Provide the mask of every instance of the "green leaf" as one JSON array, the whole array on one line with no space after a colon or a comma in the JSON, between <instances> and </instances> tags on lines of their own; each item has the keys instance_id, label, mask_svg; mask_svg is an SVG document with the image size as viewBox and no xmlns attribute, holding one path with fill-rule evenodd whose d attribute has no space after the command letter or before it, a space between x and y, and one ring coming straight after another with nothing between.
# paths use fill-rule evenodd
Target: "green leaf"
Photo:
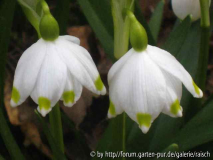
<instances>
[{"instance_id":1,"label":"green leaf","mask_svg":"<svg viewBox=\"0 0 213 160\"><path fill-rule=\"evenodd\" d=\"M177 55L179 52L182 46L185 41L186 37L191 25L191 19L189 15L187 18L185 18L183 22L179 23L179 25L174 27L173 31L170 34L166 41L162 47L162 48L166 50L175 56L177 56Z\"/></svg>"},{"instance_id":2,"label":"green leaf","mask_svg":"<svg viewBox=\"0 0 213 160\"><path fill-rule=\"evenodd\" d=\"M165 149L161 152L159 153L157 153L157 158L154 158L160 160L165 160L166 157L166 160L176 160L177 158L171 155L174 153L179 151L179 146L176 144L172 144L170 145Z\"/></svg>"},{"instance_id":3,"label":"green leaf","mask_svg":"<svg viewBox=\"0 0 213 160\"><path fill-rule=\"evenodd\" d=\"M149 26L152 34L155 41L157 41L157 40L159 33L162 22L163 14L164 6L165 4L165 0L161 0L157 5L156 9L155 9L149 22Z\"/></svg>"},{"instance_id":4,"label":"green leaf","mask_svg":"<svg viewBox=\"0 0 213 160\"><path fill-rule=\"evenodd\" d=\"M57 3L55 11L54 16L56 19L59 25L60 30L60 34L66 34L67 26L69 18L70 0L63 0L61 1L57 1Z\"/></svg>"},{"instance_id":5,"label":"green leaf","mask_svg":"<svg viewBox=\"0 0 213 160\"><path fill-rule=\"evenodd\" d=\"M7 122L5 118L4 111L4 80L6 61L7 54L8 50L8 44L9 46L11 28L13 20L14 13L16 1L14 0L4 0L0 2L0 131L1 137L2 137L6 147L12 159L19 160L25 159L21 152L12 135L8 126Z\"/></svg>"},{"instance_id":6,"label":"green leaf","mask_svg":"<svg viewBox=\"0 0 213 160\"><path fill-rule=\"evenodd\" d=\"M0 160L5 160L5 159L1 154L0 156Z\"/></svg>"},{"instance_id":7,"label":"green leaf","mask_svg":"<svg viewBox=\"0 0 213 160\"><path fill-rule=\"evenodd\" d=\"M25 15L34 28L36 29L37 33L39 33L39 24L41 17L42 14L41 5L39 5L40 0L18 0L19 4L20 4Z\"/></svg>"},{"instance_id":8,"label":"green leaf","mask_svg":"<svg viewBox=\"0 0 213 160\"><path fill-rule=\"evenodd\" d=\"M174 141L179 144L180 150L188 150L193 148L199 145L206 143L210 141L213 141L213 128L212 130L213 118L212 114L213 112L213 98L212 96L208 103L202 107L204 108L188 122L181 130L178 134Z\"/></svg>"},{"instance_id":9,"label":"green leaf","mask_svg":"<svg viewBox=\"0 0 213 160\"><path fill-rule=\"evenodd\" d=\"M84 135L84 133L79 130L77 130L75 125L73 121L71 121L71 119L63 112L61 112L61 113L63 124L66 124L68 128L68 129L72 131L73 134L74 132L74 136L73 140L74 139L78 142L76 148L77 146L77 151L78 149L81 153L82 160L83 159L89 159L91 158L90 155L91 150L90 149L87 143L87 141Z\"/></svg>"},{"instance_id":10,"label":"green leaf","mask_svg":"<svg viewBox=\"0 0 213 160\"><path fill-rule=\"evenodd\" d=\"M113 53L114 48L113 46L114 42L113 37L113 21L112 19L110 1L108 0L103 0L99 1L95 0L78 0L78 2L83 12L89 23L96 35L100 42L106 53L111 59L115 59Z\"/></svg>"},{"instance_id":11,"label":"green leaf","mask_svg":"<svg viewBox=\"0 0 213 160\"><path fill-rule=\"evenodd\" d=\"M43 130L46 137L51 148L55 159L58 160L65 160L67 159L60 149L52 135L50 130L43 118L42 116L41 118L40 112L39 114L37 110L35 110L35 112L37 116L39 121L42 125Z\"/></svg>"}]
</instances>

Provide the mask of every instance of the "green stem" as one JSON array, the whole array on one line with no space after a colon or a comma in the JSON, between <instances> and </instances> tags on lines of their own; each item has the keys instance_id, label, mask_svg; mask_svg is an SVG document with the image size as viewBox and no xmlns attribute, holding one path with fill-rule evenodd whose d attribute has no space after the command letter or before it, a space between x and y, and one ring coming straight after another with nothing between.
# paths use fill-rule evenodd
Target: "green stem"
<instances>
[{"instance_id":1,"label":"green stem","mask_svg":"<svg viewBox=\"0 0 213 160\"><path fill-rule=\"evenodd\" d=\"M53 108L49 115L50 122L51 132L56 142L60 148L63 153L64 153L64 149L63 134L62 124L61 117L61 116L59 104L58 102Z\"/></svg>"},{"instance_id":2,"label":"green stem","mask_svg":"<svg viewBox=\"0 0 213 160\"><path fill-rule=\"evenodd\" d=\"M198 84L203 91L205 90L206 77L206 73L208 62L209 49L210 31L210 25L209 8L209 0L200 0L201 10L201 37L200 42L201 44L200 48L199 61L198 71L199 75L195 76L198 77Z\"/></svg>"},{"instance_id":3,"label":"green stem","mask_svg":"<svg viewBox=\"0 0 213 160\"><path fill-rule=\"evenodd\" d=\"M201 27L206 27L204 28L208 27L206 28L210 27L210 20L209 9L209 5L210 1L208 0L200 0L201 12Z\"/></svg>"},{"instance_id":4,"label":"green stem","mask_svg":"<svg viewBox=\"0 0 213 160\"><path fill-rule=\"evenodd\" d=\"M118 59L124 55L128 50L129 42L129 37L130 21L128 17L126 17L124 18L122 14L123 10L123 9L127 8L131 10L133 10L133 8L134 0L111 0L112 7L112 11L114 26L114 55L116 59Z\"/></svg>"}]
</instances>

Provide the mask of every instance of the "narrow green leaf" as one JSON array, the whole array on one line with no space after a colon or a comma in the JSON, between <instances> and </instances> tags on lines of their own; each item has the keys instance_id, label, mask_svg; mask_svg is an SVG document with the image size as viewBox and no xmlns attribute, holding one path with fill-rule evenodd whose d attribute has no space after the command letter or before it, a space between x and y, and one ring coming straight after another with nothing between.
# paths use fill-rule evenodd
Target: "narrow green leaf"
<instances>
[{"instance_id":1,"label":"narrow green leaf","mask_svg":"<svg viewBox=\"0 0 213 160\"><path fill-rule=\"evenodd\" d=\"M50 124L51 132L57 144L60 148L63 153L64 153L64 148L63 133L62 123L61 118L61 110L60 112L59 101L53 108L51 112L50 111L49 116Z\"/></svg>"},{"instance_id":2,"label":"narrow green leaf","mask_svg":"<svg viewBox=\"0 0 213 160\"><path fill-rule=\"evenodd\" d=\"M213 112L213 97L211 97L211 99L207 104L203 106L203 109L186 124L177 136L174 141L177 143L182 151L191 149L199 145L206 143L210 141L213 141L213 128L212 130L213 118L212 114Z\"/></svg>"},{"instance_id":3,"label":"narrow green leaf","mask_svg":"<svg viewBox=\"0 0 213 160\"><path fill-rule=\"evenodd\" d=\"M39 4L40 0L18 0L19 4L20 4L25 15L34 28L36 29L37 33L39 33L39 26L40 18L42 17L40 17L42 13L41 12L41 6Z\"/></svg>"},{"instance_id":4,"label":"narrow green leaf","mask_svg":"<svg viewBox=\"0 0 213 160\"><path fill-rule=\"evenodd\" d=\"M113 53L114 48L113 46L114 42L113 37L113 23L112 19L110 1L108 0L103 0L99 1L95 0L78 0L78 2L80 5L82 10L90 25L95 33L106 53L111 59L115 59Z\"/></svg>"},{"instance_id":5,"label":"narrow green leaf","mask_svg":"<svg viewBox=\"0 0 213 160\"><path fill-rule=\"evenodd\" d=\"M106 151L111 152L115 152L124 150L121 148L123 148L121 140L123 135L122 131L124 126L123 127L123 122L124 114L121 115L118 115L117 117L110 120L110 123L108 127L104 133L100 141L99 140L98 148L97 146L96 151L103 153ZM94 157L93 160L100 159L99 157ZM103 157L104 160L107 159L105 160L109 159L107 157ZM117 159L122 159L122 157L121 157Z\"/></svg>"},{"instance_id":6,"label":"narrow green leaf","mask_svg":"<svg viewBox=\"0 0 213 160\"><path fill-rule=\"evenodd\" d=\"M65 160L67 159L60 149L52 135L50 130L43 118L42 116L41 118L40 112L39 114L37 110L35 110L35 112L37 116L39 121L42 125L43 130L50 146L52 150L54 157L57 160Z\"/></svg>"},{"instance_id":7,"label":"narrow green leaf","mask_svg":"<svg viewBox=\"0 0 213 160\"><path fill-rule=\"evenodd\" d=\"M0 156L0 160L5 160L5 159L1 154Z\"/></svg>"},{"instance_id":8,"label":"narrow green leaf","mask_svg":"<svg viewBox=\"0 0 213 160\"><path fill-rule=\"evenodd\" d=\"M165 0L161 0L157 5L156 9L155 9L149 22L149 26L152 34L155 41L157 41L157 40L159 33L162 22L164 8L165 2Z\"/></svg>"},{"instance_id":9,"label":"narrow green leaf","mask_svg":"<svg viewBox=\"0 0 213 160\"><path fill-rule=\"evenodd\" d=\"M80 150L83 157L91 158L90 157L90 153L91 151L87 143L87 141L84 135L84 133L79 130L77 130L75 125L73 121L71 121L71 119L63 112L61 112L62 119L63 123L67 125L69 129L73 132L75 137L73 138L80 143L79 144L78 146L77 146L79 150Z\"/></svg>"},{"instance_id":10,"label":"narrow green leaf","mask_svg":"<svg viewBox=\"0 0 213 160\"><path fill-rule=\"evenodd\" d=\"M159 153L157 153L157 158L154 158L160 160L166 160L164 159L169 160L175 160L178 158L173 156L175 152L178 152L179 150L179 146L176 144L172 144L170 145L165 149L163 151Z\"/></svg>"},{"instance_id":11,"label":"narrow green leaf","mask_svg":"<svg viewBox=\"0 0 213 160\"><path fill-rule=\"evenodd\" d=\"M16 1L14 0L3 0L2 2L1 0L0 11L0 133L2 137L6 147L12 159L19 160L25 159L21 152L13 137L7 124L3 110L4 106L4 80L6 61L6 56L8 51L8 47L10 38L10 33L13 19Z\"/></svg>"},{"instance_id":12,"label":"narrow green leaf","mask_svg":"<svg viewBox=\"0 0 213 160\"><path fill-rule=\"evenodd\" d=\"M56 19L59 25L60 30L60 34L64 35L65 33L66 35L66 31L69 18L70 0L63 0L61 1L57 1L57 3L55 11L54 16Z\"/></svg>"},{"instance_id":13,"label":"narrow green leaf","mask_svg":"<svg viewBox=\"0 0 213 160\"><path fill-rule=\"evenodd\" d=\"M166 50L175 56L178 54L182 46L185 41L186 37L191 25L191 19L189 15L183 22L177 24L179 24L179 25L174 27L173 31L170 34L166 41L162 47L162 48Z\"/></svg>"}]
</instances>

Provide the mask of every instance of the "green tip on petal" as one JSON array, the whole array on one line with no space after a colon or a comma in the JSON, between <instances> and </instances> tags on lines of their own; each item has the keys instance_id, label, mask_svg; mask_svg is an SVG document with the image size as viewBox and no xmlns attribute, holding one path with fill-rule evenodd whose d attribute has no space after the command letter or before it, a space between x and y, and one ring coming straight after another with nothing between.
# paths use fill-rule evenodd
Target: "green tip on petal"
<instances>
[{"instance_id":1,"label":"green tip on petal","mask_svg":"<svg viewBox=\"0 0 213 160\"><path fill-rule=\"evenodd\" d=\"M137 113L137 120L140 126L150 127L151 123L151 115L146 113Z\"/></svg>"},{"instance_id":2,"label":"green tip on petal","mask_svg":"<svg viewBox=\"0 0 213 160\"><path fill-rule=\"evenodd\" d=\"M177 100L173 102L170 108L170 112L175 115L179 114L178 113L181 109L180 104L178 98Z\"/></svg>"},{"instance_id":3,"label":"green tip on petal","mask_svg":"<svg viewBox=\"0 0 213 160\"><path fill-rule=\"evenodd\" d=\"M62 96L65 103L70 103L68 102L73 103L74 103L75 95L74 91L67 91L63 93L63 96Z\"/></svg>"},{"instance_id":4,"label":"green tip on petal","mask_svg":"<svg viewBox=\"0 0 213 160\"><path fill-rule=\"evenodd\" d=\"M99 75L95 82L95 86L98 91L102 91L102 90L104 86L102 81L100 77Z\"/></svg>"},{"instance_id":5,"label":"green tip on petal","mask_svg":"<svg viewBox=\"0 0 213 160\"><path fill-rule=\"evenodd\" d=\"M200 95L200 91L198 86L196 85L194 81L192 81L195 91L198 95Z\"/></svg>"},{"instance_id":6,"label":"green tip on petal","mask_svg":"<svg viewBox=\"0 0 213 160\"><path fill-rule=\"evenodd\" d=\"M20 99L20 95L18 90L16 89L18 88L13 87L12 92L12 100L17 104L18 103Z\"/></svg>"},{"instance_id":7,"label":"green tip on petal","mask_svg":"<svg viewBox=\"0 0 213 160\"><path fill-rule=\"evenodd\" d=\"M115 116L116 114L116 112L114 104L110 101L109 112L112 116Z\"/></svg>"},{"instance_id":8,"label":"green tip on petal","mask_svg":"<svg viewBox=\"0 0 213 160\"><path fill-rule=\"evenodd\" d=\"M49 99L44 97L39 97L38 102L40 111L41 110L43 109L47 111L51 108L51 103Z\"/></svg>"}]
</instances>

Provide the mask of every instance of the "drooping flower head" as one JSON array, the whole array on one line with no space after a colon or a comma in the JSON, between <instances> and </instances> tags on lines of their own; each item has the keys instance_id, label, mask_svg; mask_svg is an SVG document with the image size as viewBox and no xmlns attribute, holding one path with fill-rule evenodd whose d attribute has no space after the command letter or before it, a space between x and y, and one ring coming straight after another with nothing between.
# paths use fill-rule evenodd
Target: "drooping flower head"
<instances>
[{"instance_id":1,"label":"drooping flower head","mask_svg":"<svg viewBox=\"0 0 213 160\"><path fill-rule=\"evenodd\" d=\"M197 86L190 75L176 59L176 58L166 51L156 47L147 44L147 36L145 30L135 18L133 14L130 14L131 20L130 40L133 47L121 58L113 65L108 74L110 105L108 113L109 118L113 117L125 111L130 118L139 124L139 126L144 133L147 133L152 123L159 115L162 112L172 117L182 117L182 107L180 106L180 102L182 94L182 82L188 90L194 97L199 98L203 96L202 91Z\"/></svg>"},{"instance_id":2,"label":"drooping flower head","mask_svg":"<svg viewBox=\"0 0 213 160\"><path fill-rule=\"evenodd\" d=\"M21 57L18 63L15 73L11 102L11 106L15 107L23 103L29 95L38 105L38 110L44 117L60 99L63 100L65 106L71 107L81 96L83 86L85 87L94 93L104 95L106 91L96 67L90 55L87 50L80 46L80 41L78 38L71 36L59 36L58 22L53 18L45 4L43 4L44 14L43 18L41 19L40 26L41 39L40 39L26 50Z\"/></svg>"},{"instance_id":3,"label":"drooping flower head","mask_svg":"<svg viewBox=\"0 0 213 160\"><path fill-rule=\"evenodd\" d=\"M201 16L200 0L172 0L172 8L175 14L178 18L182 20L186 18L189 15L191 15L192 21L194 21L198 20Z\"/></svg>"}]
</instances>

